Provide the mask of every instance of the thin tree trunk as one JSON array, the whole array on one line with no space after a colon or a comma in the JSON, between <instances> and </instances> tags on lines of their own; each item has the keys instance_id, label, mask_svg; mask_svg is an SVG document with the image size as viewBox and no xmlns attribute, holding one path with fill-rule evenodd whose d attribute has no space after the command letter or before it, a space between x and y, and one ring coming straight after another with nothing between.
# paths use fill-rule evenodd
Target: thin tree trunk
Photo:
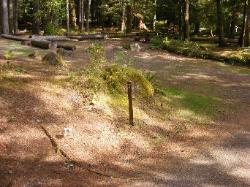
<instances>
[{"instance_id":1,"label":"thin tree trunk","mask_svg":"<svg viewBox=\"0 0 250 187\"><path fill-rule=\"evenodd\" d=\"M240 41L240 46L243 47L245 46L245 42L246 32L247 28L246 30L247 23L246 25L247 21L247 10L248 0L245 0L244 3L243 19L242 24L242 29L240 39L239 43Z\"/></svg>"},{"instance_id":2,"label":"thin tree trunk","mask_svg":"<svg viewBox=\"0 0 250 187\"><path fill-rule=\"evenodd\" d=\"M217 8L217 30L219 37L219 46L224 46L225 44L224 36L223 21L222 5L222 1L220 0L216 0Z\"/></svg>"},{"instance_id":3,"label":"thin tree trunk","mask_svg":"<svg viewBox=\"0 0 250 187\"><path fill-rule=\"evenodd\" d=\"M14 33L13 30L13 26L14 28L13 23L13 0L8 0L8 9L9 23L9 31L12 35Z\"/></svg>"},{"instance_id":4,"label":"thin tree trunk","mask_svg":"<svg viewBox=\"0 0 250 187\"><path fill-rule=\"evenodd\" d=\"M196 21L195 26L194 34L198 35L200 31L200 22L198 21Z\"/></svg>"},{"instance_id":5,"label":"thin tree trunk","mask_svg":"<svg viewBox=\"0 0 250 187\"><path fill-rule=\"evenodd\" d=\"M153 25L153 30L156 31L156 27L157 15L157 0L154 0L154 12Z\"/></svg>"},{"instance_id":6,"label":"thin tree trunk","mask_svg":"<svg viewBox=\"0 0 250 187\"><path fill-rule=\"evenodd\" d=\"M248 0L247 1L247 19L246 30L245 41L245 45L248 46L250 45L249 37L250 33L250 1Z\"/></svg>"},{"instance_id":7,"label":"thin tree trunk","mask_svg":"<svg viewBox=\"0 0 250 187\"><path fill-rule=\"evenodd\" d=\"M122 9L122 13L121 26L121 32L123 32L123 34L126 30L126 19L125 21L126 17L125 19L126 11L126 3L123 3Z\"/></svg>"},{"instance_id":8,"label":"thin tree trunk","mask_svg":"<svg viewBox=\"0 0 250 187\"><path fill-rule=\"evenodd\" d=\"M9 34L9 23L8 8L8 0L2 0L2 21L3 33L5 34Z\"/></svg>"},{"instance_id":9,"label":"thin tree trunk","mask_svg":"<svg viewBox=\"0 0 250 187\"><path fill-rule=\"evenodd\" d=\"M82 6L82 0L79 0L78 9L78 25L80 30L81 30L81 26L82 18L81 14L82 14L81 8Z\"/></svg>"},{"instance_id":10,"label":"thin tree trunk","mask_svg":"<svg viewBox=\"0 0 250 187\"><path fill-rule=\"evenodd\" d=\"M2 24L3 26L2 21L2 11L3 13L2 8L2 2L0 2L0 11L1 9L0 14L0 33L1 35L3 31Z\"/></svg>"},{"instance_id":11,"label":"thin tree trunk","mask_svg":"<svg viewBox=\"0 0 250 187\"><path fill-rule=\"evenodd\" d=\"M70 27L69 14L69 0L66 0L66 15L67 29L67 36L70 32Z\"/></svg>"},{"instance_id":12,"label":"thin tree trunk","mask_svg":"<svg viewBox=\"0 0 250 187\"><path fill-rule=\"evenodd\" d=\"M14 34L17 34L18 32L18 19L19 11L18 4L18 0L13 0L13 26Z\"/></svg>"},{"instance_id":13,"label":"thin tree trunk","mask_svg":"<svg viewBox=\"0 0 250 187\"><path fill-rule=\"evenodd\" d=\"M133 18L132 17L132 8L130 4L127 4L127 33L131 33L132 29Z\"/></svg>"},{"instance_id":14,"label":"thin tree trunk","mask_svg":"<svg viewBox=\"0 0 250 187\"><path fill-rule=\"evenodd\" d=\"M235 28L236 24L237 10L238 6L236 5L238 5L237 0L234 0L233 3L232 10L231 25L230 23L229 37L233 39L235 38Z\"/></svg>"},{"instance_id":15,"label":"thin tree trunk","mask_svg":"<svg viewBox=\"0 0 250 187\"><path fill-rule=\"evenodd\" d=\"M70 24L71 28L76 29L77 25L76 21L76 19L77 21L76 16L75 1L73 0L69 0L69 16Z\"/></svg>"},{"instance_id":16,"label":"thin tree trunk","mask_svg":"<svg viewBox=\"0 0 250 187\"><path fill-rule=\"evenodd\" d=\"M178 19L179 19L178 23L179 29L179 36L182 40L183 36L183 11L182 0L180 0L178 1L179 5L179 15Z\"/></svg>"},{"instance_id":17,"label":"thin tree trunk","mask_svg":"<svg viewBox=\"0 0 250 187\"><path fill-rule=\"evenodd\" d=\"M80 31L83 32L84 30L84 21L85 17L84 10L84 2L85 4L84 0L80 0L79 13L79 23Z\"/></svg>"},{"instance_id":18,"label":"thin tree trunk","mask_svg":"<svg viewBox=\"0 0 250 187\"><path fill-rule=\"evenodd\" d=\"M33 0L32 4L33 8L33 18L32 29L32 33L35 34L40 34L40 18L38 14L39 12L40 3L39 0Z\"/></svg>"},{"instance_id":19,"label":"thin tree trunk","mask_svg":"<svg viewBox=\"0 0 250 187\"><path fill-rule=\"evenodd\" d=\"M86 31L89 32L90 26L89 28L90 18L90 12L92 0L87 0L88 3L87 4L86 21Z\"/></svg>"},{"instance_id":20,"label":"thin tree trunk","mask_svg":"<svg viewBox=\"0 0 250 187\"><path fill-rule=\"evenodd\" d=\"M189 9L190 3L189 5L189 0L184 0L184 12L183 10L184 16L184 40L189 40L190 38L190 29L189 16L190 18L189 13Z\"/></svg>"}]
</instances>

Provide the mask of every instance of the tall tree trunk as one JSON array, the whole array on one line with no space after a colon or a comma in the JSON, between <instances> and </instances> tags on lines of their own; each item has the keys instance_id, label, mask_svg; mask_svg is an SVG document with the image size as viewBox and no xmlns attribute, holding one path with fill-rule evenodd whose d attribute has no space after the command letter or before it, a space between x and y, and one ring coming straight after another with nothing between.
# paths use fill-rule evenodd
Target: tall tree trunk
<instances>
[{"instance_id":1,"label":"tall tree trunk","mask_svg":"<svg viewBox=\"0 0 250 187\"><path fill-rule=\"evenodd\" d=\"M249 30L250 22L249 24L250 17L249 19L250 9L249 0L245 0L244 5L243 20L242 24L242 28L240 40L240 46L242 47L249 46Z\"/></svg>"},{"instance_id":2,"label":"tall tree trunk","mask_svg":"<svg viewBox=\"0 0 250 187\"><path fill-rule=\"evenodd\" d=\"M71 28L76 29L77 26L76 19L77 21L76 16L75 1L73 0L69 0L69 5L70 17L69 21L70 19L70 24Z\"/></svg>"},{"instance_id":3,"label":"tall tree trunk","mask_svg":"<svg viewBox=\"0 0 250 187\"><path fill-rule=\"evenodd\" d=\"M182 0L179 0L178 3L179 13L178 20L179 18L178 22L179 32L179 37L182 38L183 38L183 11Z\"/></svg>"},{"instance_id":4,"label":"tall tree trunk","mask_svg":"<svg viewBox=\"0 0 250 187\"><path fill-rule=\"evenodd\" d=\"M123 3L122 9L122 13L121 26L121 32L124 32L122 33L126 32L126 3Z\"/></svg>"},{"instance_id":5,"label":"tall tree trunk","mask_svg":"<svg viewBox=\"0 0 250 187\"><path fill-rule=\"evenodd\" d=\"M220 0L216 0L217 10L217 30L219 38L219 46L224 46L225 44L224 36L223 21L222 3L222 1Z\"/></svg>"},{"instance_id":6,"label":"tall tree trunk","mask_svg":"<svg viewBox=\"0 0 250 187\"><path fill-rule=\"evenodd\" d=\"M156 27L157 15L157 0L154 0L154 12L153 25L153 30L156 31Z\"/></svg>"},{"instance_id":7,"label":"tall tree trunk","mask_svg":"<svg viewBox=\"0 0 250 187\"><path fill-rule=\"evenodd\" d=\"M84 21L85 19L84 6L85 1L84 0L80 0L79 13L79 23L80 31L83 32L84 30Z\"/></svg>"},{"instance_id":8,"label":"tall tree trunk","mask_svg":"<svg viewBox=\"0 0 250 187\"><path fill-rule=\"evenodd\" d=\"M33 0L32 4L33 8L33 15L32 13L33 17L32 30L33 35L34 34L40 34L40 21L39 10L40 4L39 0Z\"/></svg>"},{"instance_id":9,"label":"tall tree trunk","mask_svg":"<svg viewBox=\"0 0 250 187\"><path fill-rule=\"evenodd\" d=\"M132 17L132 8L129 2L127 5L127 33L131 33L132 29L133 18Z\"/></svg>"},{"instance_id":10,"label":"tall tree trunk","mask_svg":"<svg viewBox=\"0 0 250 187\"><path fill-rule=\"evenodd\" d=\"M92 0L87 0L87 5L86 20L86 31L89 32L90 26L89 28L90 18L90 12Z\"/></svg>"},{"instance_id":11,"label":"tall tree trunk","mask_svg":"<svg viewBox=\"0 0 250 187\"><path fill-rule=\"evenodd\" d=\"M184 17L184 40L189 40L190 38L190 25L189 20L190 16L189 14L190 4L189 0L184 0L184 9L183 7L184 11L183 9Z\"/></svg>"},{"instance_id":12,"label":"tall tree trunk","mask_svg":"<svg viewBox=\"0 0 250 187\"><path fill-rule=\"evenodd\" d=\"M9 23L9 31L12 35L14 33L13 30L13 26L14 28L13 23L13 0L8 0L8 9Z\"/></svg>"},{"instance_id":13,"label":"tall tree trunk","mask_svg":"<svg viewBox=\"0 0 250 187\"><path fill-rule=\"evenodd\" d=\"M1 0L2 2L2 21L3 33L5 34L9 34L9 23L8 8L8 0Z\"/></svg>"},{"instance_id":14,"label":"tall tree trunk","mask_svg":"<svg viewBox=\"0 0 250 187\"><path fill-rule=\"evenodd\" d=\"M198 35L200 31L200 22L197 20L195 23L195 27L194 34Z\"/></svg>"},{"instance_id":15,"label":"tall tree trunk","mask_svg":"<svg viewBox=\"0 0 250 187\"><path fill-rule=\"evenodd\" d=\"M69 0L66 0L66 17L67 27L66 25L67 29L67 36L70 32L70 27L69 14Z\"/></svg>"},{"instance_id":16,"label":"tall tree trunk","mask_svg":"<svg viewBox=\"0 0 250 187\"><path fill-rule=\"evenodd\" d=\"M236 23L237 11L238 7L237 4L238 6L237 0L233 0L232 10L231 25L230 23L229 37L233 39L235 38L235 29Z\"/></svg>"},{"instance_id":17,"label":"tall tree trunk","mask_svg":"<svg viewBox=\"0 0 250 187\"><path fill-rule=\"evenodd\" d=\"M0 11L1 9L0 14L0 33L1 35L3 31L2 28L3 30L2 25L2 2L0 2Z\"/></svg>"},{"instance_id":18,"label":"tall tree trunk","mask_svg":"<svg viewBox=\"0 0 250 187\"><path fill-rule=\"evenodd\" d=\"M14 34L17 34L18 32L18 19L19 11L18 4L18 0L13 0L13 26Z\"/></svg>"},{"instance_id":19,"label":"tall tree trunk","mask_svg":"<svg viewBox=\"0 0 250 187\"><path fill-rule=\"evenodd\" d=\"M250 45L249 37L250 35L250 1L248 0L247 1L247 19L246 30L245 41L245 45L248 46Z\"/></svg>"}]
</instances>

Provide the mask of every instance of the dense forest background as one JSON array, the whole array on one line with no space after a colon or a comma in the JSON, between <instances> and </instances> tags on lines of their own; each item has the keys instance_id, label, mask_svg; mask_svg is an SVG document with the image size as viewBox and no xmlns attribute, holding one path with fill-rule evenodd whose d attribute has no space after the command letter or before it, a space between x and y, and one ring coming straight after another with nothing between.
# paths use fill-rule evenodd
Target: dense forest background
<instances>
[{"instance_id":1,"label":"dense forest background","mask_svg":"<svg viewBox=\"0 0 250 187\"><path fill-rule=\"evenodd\" d=\"M233 38L237 37L241 46L249 46L249 30L250 20L249 16L250 12L250 8L248 0L152 0L58 0L1 0L1 26L0 31L6 34L10 33L17 34L19 30L25 30L32 31L33 34L41 34L41 31L48 35L63 34L67 32L93 32L93 30L108 31L119 31L129 33L134 30L143 30L167 33L171 33L185 40L189 40L190 36L197 35L203 35L212 36L217 35L221 46L225 45L224 37Z\"/></svg>"}]
</instances>

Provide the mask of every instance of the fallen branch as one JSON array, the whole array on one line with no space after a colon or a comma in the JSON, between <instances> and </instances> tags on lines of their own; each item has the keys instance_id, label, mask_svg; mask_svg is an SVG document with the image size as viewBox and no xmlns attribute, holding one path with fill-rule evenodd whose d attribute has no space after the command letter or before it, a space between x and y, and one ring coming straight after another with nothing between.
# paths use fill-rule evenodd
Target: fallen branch
<instances>
[{"instance_id":1,"label":"fallen branch","mask_svg":"<svg viewBox=\"0 0 250 187\"><path fill-rule=\"evenodd\" d=\"M54 148L56 153L58 153L58 152L64 157L71 163L79 167L82 167L81 164L80 164L76 161L74 161L74 160L70 158L66 152L61 149L59 145L49 132L43 125L40 125L41 128L49 139L50 139L51 143ZM92 173L106 177L119 178L121 177L115 177L98 171L92 169L86 168L82 168Z\"/></svg>"}]
</instances>

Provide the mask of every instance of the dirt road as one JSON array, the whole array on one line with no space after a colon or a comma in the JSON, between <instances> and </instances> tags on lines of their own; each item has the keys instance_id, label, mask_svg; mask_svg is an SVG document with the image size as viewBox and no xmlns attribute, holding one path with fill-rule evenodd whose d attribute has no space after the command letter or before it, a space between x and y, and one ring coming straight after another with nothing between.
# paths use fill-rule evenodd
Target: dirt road
<instances>
[{"instance_id":1,"label":"dirt road","mask_svg":"<svg viewBox=\"0 0 250 187\"><path fill-rule=\"evenodd\" d=\"M0 186L125 186L250 186L250 69L229 66L216 62L182 57L160 51L153 51L146 48L140 52L128 52L128 55L134 59L134 66L155 73L159 84L168 87L180 88L187 91L214 97L229 103L233 108L230 112L222 110L216 112L220 114L207 125L192 124L176 119L160 122L153 118L147 125L132 129L113 118L111 114L104 114L97 109L83 107L81 97L78 93L66 87L61 87L56 78L66 75L68 70L57 70L49 68L38 60L29 59L24 54L14 57L12 63L16 65L4 78L0 78ZM78 45L76 55L67 58L69 69L76 69L89 62L84 50L90 43L83 42ZM111 56L116 48L125 41L104 41L104 45L107 50L107 54ZM60 149L64 151L73 163L69 162L68 158L53 147L51 141L41 128L42 124L57 142ZM1 39L0 57L8 46L15 46L17 51L22 47L17 44L9 45L9 41ZM179 133L173 134L171 130L185 125L184 130ZM65 128L70 128L70 135L62 138L62 134ZM6 63L4 59L0 58L1 65Z\"/></svg>"}]
</instances>

